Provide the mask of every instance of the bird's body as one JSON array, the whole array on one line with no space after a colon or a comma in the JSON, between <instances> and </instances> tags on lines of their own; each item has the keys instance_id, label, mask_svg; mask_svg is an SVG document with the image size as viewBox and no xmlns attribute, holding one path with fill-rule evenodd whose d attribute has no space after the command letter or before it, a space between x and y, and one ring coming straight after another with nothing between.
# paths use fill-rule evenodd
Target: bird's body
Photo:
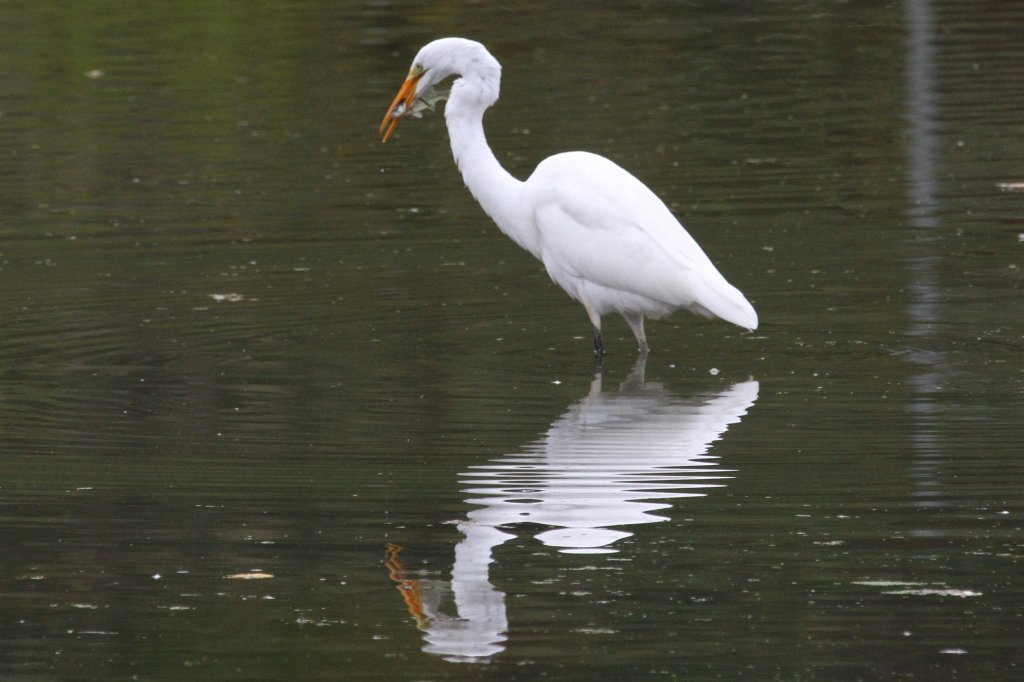
<instances>
[{"instance_id":1,"label":"bird's body","mask_svg":"<svg viewBox=\"0 0 1024 682\"><path fill-rule=\"evenodd\" d=\"M759 324L755 310L739 290L729 284L662 201L644 184L609 159L587 152L566 152L544 159L526 181L519 181L501 167L486 142L482 123L485 110L497 101L501 66L481 44L460 38L444 38L428 44L418 54L409 75L381 125L385 141L404 114L417 113L417 103L440 97L434 86L452 75L461 76L453 83L445 113L453 154L468 189L504 233L542 262L553 280L585 307L593 327L596 353L602 354L601 316L616 311L628 321L642 353L647 352L643 318L661 318L682 307L708 317L717 317L752 330Z\"/></svg>"}]
</instances>

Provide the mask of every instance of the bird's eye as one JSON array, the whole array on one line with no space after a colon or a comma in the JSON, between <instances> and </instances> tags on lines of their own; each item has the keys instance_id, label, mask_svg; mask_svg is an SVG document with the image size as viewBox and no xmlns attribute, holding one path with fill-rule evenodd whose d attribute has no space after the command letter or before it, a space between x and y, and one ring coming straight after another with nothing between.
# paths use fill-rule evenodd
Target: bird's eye
<instances>
[{"instance_id":1,"label":"bird's eye","mask_svg":"<svg viewBox=\"0 0 1024 682\"><path fill-rule=\"evenodd\" d=\"M416 77L422 76L426 69L425 69L421 63L417 63L413 65L410 71L410 75Z\"/></svg>"}]
</instances>

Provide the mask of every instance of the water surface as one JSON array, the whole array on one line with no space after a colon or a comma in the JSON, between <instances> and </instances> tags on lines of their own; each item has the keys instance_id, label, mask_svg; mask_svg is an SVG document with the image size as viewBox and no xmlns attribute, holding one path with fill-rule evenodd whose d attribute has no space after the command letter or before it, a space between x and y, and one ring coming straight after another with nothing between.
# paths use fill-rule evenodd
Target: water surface
<instances>
[{"instance_id":1,"label":"water surface","mask_svg":"<svg viewBox=\"0 0 1024 682\"><path fill-rule=\"evenodd\" d=\"M1023 108L1024 14L1015 5L909 1L891 4L596 3L568 15L557 6L277 3L273 11L234 4L84 3L58 10L15 2L0 8L0 503L0 676L11 679L1019 679L1024 657L1022 398ZM502 99L485 121L496 155L520 178L547 154L579 147L611 156L662 195L722 270L756 305L763 325L755 334L683 314L648 326L652 355L639 366L627 325L608 318L604 366L594 367L585 313L549 282L541 267L497 231L461 185L439 116L408 122L382 147L375 128L420 45L450 33L482 39L504 65Z\"/></svg>"}]
</instances>

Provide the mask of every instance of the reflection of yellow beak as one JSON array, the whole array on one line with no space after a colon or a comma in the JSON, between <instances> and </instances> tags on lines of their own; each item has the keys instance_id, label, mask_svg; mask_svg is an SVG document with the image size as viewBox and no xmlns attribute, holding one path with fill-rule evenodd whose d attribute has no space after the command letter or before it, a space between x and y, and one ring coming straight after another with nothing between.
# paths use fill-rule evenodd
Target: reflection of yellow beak
<instances>
[{"instance_id":1,"label":"reflection of yellow beak","mask_svg":"<svg viewBox=\"0 0 1024 682\"><path fill-rule=\"evenodd\" d=\"M383 134L383 142L387 141L401 119L401 115L395 116L395 111L401 103L405 106L403 113L408 112L416 97L416 87L419 81L422 76L422 72L415 75L412 73L407 77L395 98L388 109L381 123L379 131Z\"/></svg>"},{"instance_id":2,"label":"reflection of yellow beak","mask_svg":"<svg viewBox=\"0 0 1024 682\"><path fill-rule=\"evenodd\" d=\"M389 571L389 576L396 584L407 606L409 612L417 622L418 627L424 627L429 620L424 609L421 581L417 579L411 579L407 577L408 571L399 557L402 547L391 543L387 543L385 563Z\"/></svg>"}]
</instances>

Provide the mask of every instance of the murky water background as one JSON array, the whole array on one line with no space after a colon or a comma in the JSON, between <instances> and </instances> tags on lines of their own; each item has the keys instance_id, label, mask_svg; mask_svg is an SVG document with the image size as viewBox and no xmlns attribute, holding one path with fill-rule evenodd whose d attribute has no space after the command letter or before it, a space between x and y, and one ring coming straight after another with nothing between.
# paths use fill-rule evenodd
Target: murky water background
<instances>
[{"instance_id":1,"label":"murky water background","mask_svg":"<svg viewBox=\"0 0 1024 682\"><path fill-rule=\"evenodd\" d=\"M1015 3L905 1L901 3L594 3L568 11L556 4L323 3L3 3L0 13L0 673L6 679L1019 679L1024 661L1024 522L1022 269L1024 265L1024 11ZM658 191L761 314L756 334L682 314L648 327L652 356L636 367L631 335L622 320L608 318L604 370L595 376L586 316L479 211L453 169L441 116L405 123L384 147L375 129L419 46L448 33L480 38L504 64L503 99L486 119L491 143L509 169L522 178L547 154L582 147L613 157Z\"/></svg>"}]
</instances>

